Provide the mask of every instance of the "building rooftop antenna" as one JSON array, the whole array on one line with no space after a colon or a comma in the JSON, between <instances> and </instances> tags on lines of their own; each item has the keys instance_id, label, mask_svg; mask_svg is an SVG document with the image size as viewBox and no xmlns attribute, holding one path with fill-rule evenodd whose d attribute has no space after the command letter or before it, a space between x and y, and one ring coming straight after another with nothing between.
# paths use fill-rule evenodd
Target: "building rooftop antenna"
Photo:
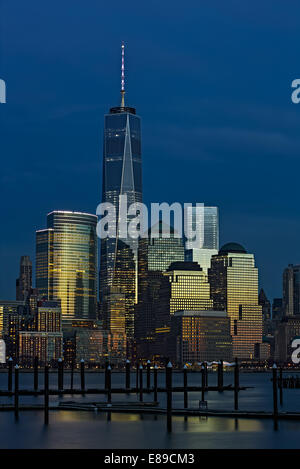
<instances>
[{"instance_id":1,"label":"building rooftop antenna","mask_svg":"<svg viewBox=\"0 0 300 469\"><path fill-rule=\"evenodd\" d=\"M121 107L125 108L125 62L124 58L125 54L125 47L124 42L122 42L121 49L122 53L121 72Z\"/></svg>"}]
</instances>

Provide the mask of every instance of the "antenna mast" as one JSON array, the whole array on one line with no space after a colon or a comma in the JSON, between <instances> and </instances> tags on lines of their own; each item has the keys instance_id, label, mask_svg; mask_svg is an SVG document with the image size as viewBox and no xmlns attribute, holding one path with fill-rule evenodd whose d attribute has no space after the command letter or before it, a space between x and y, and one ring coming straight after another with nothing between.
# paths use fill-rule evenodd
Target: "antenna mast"
<instances>
[{"instance_id":1,"label":"antenna mast","mask_svg":"<svg viewBox=\"0 0 300 469\"><path fill-rule=\"evenodd\" d=\"M122 42L121 49L122 53L121 72L121 107L125 107L125 66L124 61L125 49L124 42Z\"/></svg>"}]
</instances>

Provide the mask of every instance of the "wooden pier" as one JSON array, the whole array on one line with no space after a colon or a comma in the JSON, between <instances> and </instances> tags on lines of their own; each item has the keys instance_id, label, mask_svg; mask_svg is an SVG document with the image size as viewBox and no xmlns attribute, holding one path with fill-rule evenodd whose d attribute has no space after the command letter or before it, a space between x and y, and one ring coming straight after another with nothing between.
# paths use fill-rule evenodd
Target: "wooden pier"
<instances>
[{"instance_id":1,"label":"wooden pier","mask_svg":"<svg viewBox=\"0 0 300 469\"><path fill-rule=\"evenodd\" d=\"M22 371L17 364L13 369L11 360L8 361L7 374L7 390L0 390L0 397L13 397L13 403L0 403L0 411L13 411L18 419L20 411L40 410L44 412L44 423L49 424L49 412L54 410L87 411L109 413L113 412L124 413L143 413L159 415L165 415L167 419L167 431L172 432L172 416L184 416L246 418L255 418L274 419L275 423L279 419L300 420L300 413L278 412L278 387L280 391L280 406L283 402L283 386L282 369L277 377L277 365L273 366L272 386L273 392L273 412L239 411L239 393L251 387L240 386L239 375L239 364L236 358L234 369L233 384L224 385L223 376L223 362L218 363L217 382L216 386L208 386L207 366L203 363L199 372L199 386L192 386L188 384L188 371L186 367L181 370L182 378L182 386L173 386L173 373L172 364L168 363L165 369L165 386L158 386L157 380L158 370L155 365L152 369L149 360L144 368L141 364L137 364L135 370L131 370L131 363L127 360L125 370L124 386L118 387L113 387L111 381L111 368L109 364L105 367L104 376L104 387L86 387L85 364L81 359L79 372L80 376L80 387L74 389L74 365L71 370L71 387L64 386L64 368L63 361L59 360L56 371L57 377L57 384L55 388L49 386L49 366L45 366L42 373L38 373L37 360L34 361L33 384L32 389L20 389L19 382ZM233 410L229 411L209 410L205 399L207 392L216 392L220 393L233 392ZM175 392L183 395L184 408L173 408L172 397ZM20 399L24 396L44 396L44 402L25 404ZM199 394L199 408L190 408L188 402L190 392ZM136 402L116 401L113 396L136 394ZM159 405L158 396L163 392L166 396L166 407ZM87 396L106 396L104 401L87 401ZM84 399L69 400L65 401L64 396L81 395ZM153 395L153 402L144 401L145 396ZM43 374L42 386L39 387L39 374ZM49 400L49 396L57 396L58 400L54 402ZM130 386L134 373L136 377L134 386ZM145 379L146 385L144 383L143 371L146 371ZM13 370L14 372L14 389L13 386Z\"/></svg>"}]
</instances>

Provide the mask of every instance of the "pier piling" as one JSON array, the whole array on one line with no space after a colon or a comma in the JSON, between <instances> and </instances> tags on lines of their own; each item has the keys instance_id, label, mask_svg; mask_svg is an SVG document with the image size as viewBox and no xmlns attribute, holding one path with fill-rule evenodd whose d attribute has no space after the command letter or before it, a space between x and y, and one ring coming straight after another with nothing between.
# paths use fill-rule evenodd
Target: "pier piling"
<instances>
[{"instance_id":1,"label":"pier piling","mask_svg":"<svg viewBox=\"0 0 300 469\"><path fill-rule=\"evenodd\" d=\"M44 374L44 423L47 425L49 421L49 369L48 365L45 365Z\"/></svg>"},{"instance_id":2,"label":"pier piling","mask_svg":"<svg viewBox=\"0 0 300 469\"><path fill-rule=\"evenodd\" d=\"M283 403L283 371L281 366L279 374L279 382L280 398L280 404L282 407Z\"/></svg>"},{"instance_id":3,"label":"pier piling","mask_svg":"<svg viewBox=\"0 0 300 469\"><path fill-rule=\"evenodd\" d=\"M130 362L127 358L126 363L126 369L125 386L126 390L130 390Z\"/></svg>"},{"instance_id":4,"label":"pier piling","mask_svg":"<svg viewBox=\"0 0 300 469\"><path fill-rule=\"evenodd\" d=\"M139 385L140 383L139 390L139 398L140 402L143 402L143 367L144 366L140 365L139 370L139 377L140 381Z\"/></svg>"},{"instance_id":5,"label":"pier piling","mask_svg":"<svg viewBox=\"0 0 300 469\"><path fill-rule=\"evenodd\" d=\"M136 393L138 393L139 383L139 363L137 360L136 365Z\"/></svg>"},{"instance_id":6,"label":"pier piling","mask_svg":"<svg viewBox=\"0 0 300 469\"><path fill-rule=\"evenodd\" d=\"M154 368L154 387L153 392L154 390L154 394L153 398L154 402L157 402L158 397L157 386L158 388L157 381L157 365L155 365Z\"/></svg>"},{"instance_id":7,"label":"pier piling","mask_svg":"<svg viewBox=\"0 0 300 469\"><path fill-rule=\"evenodd\" d=\"M201 401L204 402L205 398L205 392L206 378L205 367L206 366L202 365L201 370L202 383L201 384Z\"/></svg>"},{"instance_id":8,"label":"pier piling","mask_svg":"<svg viewBox=\"0 0 300 469\"><path fill-rule=\"evenodd\" d=\"M38 357L35 357L34 360L34 390L35 392L38 391Z\"/></svg>"},{"instance_id":9,"label":"pier piling","mask_svg":"<svg viewBox=\"0 0 300 469\"><path fill-rule=\"evenodd\" d=\"M107 367L107 400L108 404L111 404L111 367L109 364Z\"/></svg>"},{"instance_id":10,"label":"pier piling","mask_svg":"<svg viewBox=\"0 0 300 469\"><path fill-rule=\"evenodd\" d=\"M223 360L220 360L219 364L218 362L218 391L221 392L223 391Z\"/></svg>"},{"instance_id":11,"label":"pier piling","mask_svg":"<svg viewBox=\"0 0 300 469\"><path fill-rule=\"evenodd\" d=\"M63 362L62 358L59 358L58 361L58 389L59 391L63 391Z\"/></svg>"},{"instance_id":12,"label":"pier piling","mask_svg":"<svg viewBox=\"0 0 300 469\"><path fill-rule=\"evenodd\" d=\"M85 363L83 359L82 358L80 364L81 380L81 390L84 395L85 387Z\"/></svg>"},{"instance_id":13,"label":"pier piling","mask_svg":"<svg viewBox=\"0 0 300 469\"><path fill-rule=\"evenodd\" d=\"M172 431L172 365L170 361L167 365L166 370L166 381L167 401L167 431L170 432Z\"/></svg>"},{"instance_id":14,"label":"pier piling","mask_svg":"<svg viewBox=\"0 0 300 469\"><path fill-rule=\"evenodd\" d=\"M183 377L184 395L184 407L185 409L188 408L188 399L187 382L187 367L188 366L184 365L183 370Z\"/></svg>"},{"instance_id":15,"label":"pier piling","mask_svg":"<svg viewBox=\"0 0 300 469\"><path fill-rule=\"evenodd\" d=\"M277 419L278 415L278 397L277 390L278 392L277 386L278 388L277 377L277 366L274 362L272 371L273 373L273 411L274 419Z\"/></svg>"},{"instance_id":16,"label":"pier piling","mask_svg":"<svg viewBox=\"0 0 300 469\"><path fill-rule=\"evenodd\" d=\"M12 390L12 382L13 366L13 359L10 357L8 361L8 391L11 392Z\"/></svg>"},{"instance_id":17,"label":"pier piling","mask_svg":"<svg viewBox=\"0 0 300 469\"><path fill-rule=\"evenodd\" d=\"M71 370L70 385L71 390L73 390L74 376L74 359L72 359L71 364Z\"/></svg>"},{"instance_id":18,"label":"pier piling","mask_svg":"<svg viewBox=\"0 0 300 469\"><path fill-rule=\"evenodd\" d=\"M147 391L149 394L150 390L150 386L151 376L150 377L151 369L151 363L149 359L147 362L147 376L146 381Z\"/></svg>"},{"instance_id":19,"label":"pier piling","mask_svg":"<svg viewBox=\"0 0 300 469\"><path fill-rule=\"evenodd\" d=\"M237 410L238 410L238 402L239 384L239 369L238 358L235 359L234 378L234 409Z\"/></svg>"},{"instance_id":20,"label":"pier piling","mask_svg":"<svg viewBox=\"0 0 300 469\"><path fill-rule=\"evenodd\" d=\"M15 386L14 399L15 417L18 418L19 412L19 366L17 365L15 365Z\"/></svg>"}]
</instances>

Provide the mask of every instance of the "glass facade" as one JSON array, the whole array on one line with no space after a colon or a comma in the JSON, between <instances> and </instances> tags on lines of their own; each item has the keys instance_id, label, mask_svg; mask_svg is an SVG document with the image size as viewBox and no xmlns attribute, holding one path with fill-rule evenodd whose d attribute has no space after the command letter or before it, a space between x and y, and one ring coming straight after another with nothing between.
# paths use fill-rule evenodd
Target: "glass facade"
<instances>
[{"instance_id":1,"label":"glass facade","mask_svg":"<svg viewBox=\"0 0 300 469\"><path fill-rule=\"evenodd\" d=\"M209 269L209 280L211 287L211 292L214 304L214 308L218 310L227 310L231 323L231 333L233 340L233 353L235 357L243 359L250 359L254 358L254 345L262 342L262 329L263 325L262 316L262 308L258 303L258 270L255 266L254 255L247 253L243 247L236 244L232 243L222 247L218 255L213 256L211 260L211 269Z\"/></svg>"},{"instance_id":2,"label":"glass facade","mask_svg":"<svg viewBox=\"0 0 300 469\"><path fill-rule=\"evenodd\" d=\"M169 354L173 362L182 365L186 363L196 363L204 361L212 361L221 360L231 361L232 357L232 341L230 333L230 322L226 312L212 311L181 311L174 314L171 319L171 328L169 344Z\"/></svg>"},{"instance_id":3,"label":"glass facade","mask_svg":"<svg viewBox=\"0 0 300 469\"><path fill-rule=\"evenodd\" d=\"M61 300L62 320L85 319L95 319L97 304L97 238L96 231L97 219L96 215L77 212L69 212L55 211L47 215L47 229L36 231L36 284L40 295L50 300Z\"/></svg>"},{"instance_id":4,"label":"glass facade","mask_svg":"<svg viewBox=\"0 0 300 469\"><path fill-rule=\"evenodd\" d=\"M136 305L135 330L135 335L139 357L149 359L151 352L150 348L155 334L155 311L154 306L158 300L162 279L163 281L163 273L168 269L172 262L184 261L184 248L182 238L176 237L173 227L167 227L170 234L170 238L162 238L162 222L160 222L149 230L149 237L139 239L138 256L138 304ZM157 233L160 237L150 237L153 232Z\"/></svg>"},{"instance_id":5,"label":"glass facade","mask_svg":"<svg viewBox=\"0 0 300 469\"><path fill-rule=\"evenodd\" d=\"M119 107L110 109L110 114L105 116L104 131L103 161L102 202L108 202L115 205L117 221L119 214L119 196L126 195L128 207L133 203L142 202L142 181L141 138L140 119L133 108L123 107ZM100 271L100 300L105 323L110 325L110 318L105 316L109 315L109 309L105 304L110 294L111 288L120 288L125 297L126 313L126 335L129 340L133 339L134 333L134 308L137 301L137 251L138 247L137 240L125 238L118 238L118 223L117 225L117 238L108 238L101 240Z\"/></svg>"},{"instance_id":6,"label":"glass facade","mask_svg":"<svg viewBox=\"0 0 300 469\"><path fill-rule=\"evenodd\" d=\"M191 245L187 239L185 247L186 248L185 257L187 261L197 262L205 272L207 274L209 268L211 263L211 257L219 252L219 222L218 207L203 206L203 224L204 222L203 231L203 247L200 243L197 247ZM189 226L194 232L196 228L196 207L192 207L187 209L190 213L189 219Z\"/></svg>"},{"instance_id":7,"label":"glass facade","mask_svg":"<svg viewBox=\"0 0 300 469\"><path fill-rule=\"evenodd\" d=\"M218 207L204 206L203 209L203 217L201 217L201 222L204 223L203 232L203 245L196 246L196 248L201 249L210 249L219 250L219 218ZM196 213L197 207L193 206L194 207L188 207L187 210L189 214L188 220L188 224L191 230L195 231L196 227L196 220L197 222ZM192 248L187 240L186 245L186 249Z\"/></svg>"}]
</instances>

